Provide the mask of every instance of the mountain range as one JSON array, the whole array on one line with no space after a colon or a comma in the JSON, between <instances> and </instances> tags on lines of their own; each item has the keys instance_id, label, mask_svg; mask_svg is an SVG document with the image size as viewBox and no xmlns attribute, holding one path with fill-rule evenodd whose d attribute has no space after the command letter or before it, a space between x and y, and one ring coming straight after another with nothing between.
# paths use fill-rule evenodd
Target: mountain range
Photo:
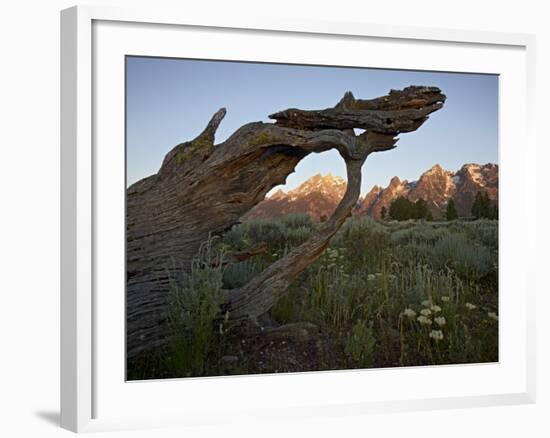
<instances>
[{"instance_id":1,"label":"mountain range","mask_svg":"<svg viewBox=\"0 0 550 438\"><path fill-rule=\"evenodd\" d=\"M426 201L435 218L442 217L449 199L453 198L459 216L470 216L471 208L477 192L485 192L493 202L498 202L498 165L491 163L483 164L467 163L455 172L449 171L436 164L422 174L418 180L410 182L394 176L386 187L376 185L364 196L360 198L353 212L354 215L367 215L380 219L383 206L388 212L391 202L401 195L413 202L421 198ZM330 174L324 175L316 174L288 193L280 189L257 205L246 215L244 219L255 218L279 217L291 213L307 213L315 220L319 220L332 214L346 190L346 180Z\"/></svg>"}]
</instances>

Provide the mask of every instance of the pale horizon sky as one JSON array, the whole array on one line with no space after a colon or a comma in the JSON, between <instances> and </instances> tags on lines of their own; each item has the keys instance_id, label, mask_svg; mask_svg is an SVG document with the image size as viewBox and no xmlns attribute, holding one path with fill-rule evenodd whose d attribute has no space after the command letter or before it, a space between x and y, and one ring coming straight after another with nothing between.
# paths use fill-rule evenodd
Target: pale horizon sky
<instances>
[{"instance_id":1,"label":"pale horizon sky","mask_svg":"<svg viewBox=\"0 0 550 438\"><path fill-rule=\"evenodd\" d=\"M431 115L429 120L415 132L402 134L395 150L371 154L363 167L362 195L366 193L376 184L385 187L393 176L413 181L437 162L446 170L456 171L465 163L498 163L498 75L428 72L355 68L190 60L161 58L127 57L127 185L157 172L166 153L179 143L191 140L202 131L215 111L222 107L228 108L216 136L216 144L220 143L242 125L254 121L272 122L267 115L291 107L306 109L322 109L334 106L347 90L352 91L356 98L368 99L387 94L390 89L400 89L410 85L438 86L448 96L444 108ZM285 186L278 186L273 189L292 190L313 175L331 173L346 179L344 160L333 150L320 154L311 154L299 163L294 173L289 175Z\"/></svg>"}]
</instances>

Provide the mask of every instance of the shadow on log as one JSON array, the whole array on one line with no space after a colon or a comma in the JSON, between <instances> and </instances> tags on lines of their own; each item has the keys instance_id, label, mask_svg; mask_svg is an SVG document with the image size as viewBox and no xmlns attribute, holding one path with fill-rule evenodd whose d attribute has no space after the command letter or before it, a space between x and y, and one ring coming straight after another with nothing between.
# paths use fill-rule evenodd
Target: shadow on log
<instances>
[{"instance_id":1,"label":"shadow on log","mask_svg":"<svg viewBox=\"0 0 550 438\"><path fill-rule=\"evenodd\" d=\"M428 118L429 114L442 108L446 97L438 88L412 86L372 100L358 100L349 91L334 108L316 111L290 109L269 115L276 123L255 122L242 126L223 143L214 146L215 133L227 110L221 109L214 115L203 132L193 140L175 146L166 156L158 173L138 181L127 189L127 354L129 358L163 344L166 337L166 319L170 269L177 266L182 274L189 271L192 259L209 234L222 234L265 197L274 186L285 183L286 178L303 158L310 154L336 149L347 164L347 189L333 215L310 239L275 262L241 288L226 291L226 307L232 324L247 320L254 321L269 310L286 291L293 280L319 257L350 214L360 195L362 165L370 153L389 150L395 147L398 134L417 130ZM262 248L255 248L250 255L236 254L235 258L252 256ZM353 128L365 129L364 133L355 136Z\"/></svg>"}]
</instances>

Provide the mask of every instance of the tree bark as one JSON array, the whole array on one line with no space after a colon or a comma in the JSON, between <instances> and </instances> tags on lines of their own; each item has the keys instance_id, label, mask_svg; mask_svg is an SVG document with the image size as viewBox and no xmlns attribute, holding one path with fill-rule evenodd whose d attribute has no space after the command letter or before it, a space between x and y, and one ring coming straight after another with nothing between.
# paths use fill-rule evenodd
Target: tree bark
<instances>
[{"instance_id":1,"label":"tree bark","mask_svg":"<svg viewBox=\"0 0 550 438\"><path fill-rule=\"evenodd\" d=\"M224 142L214 147L215 133L226 112L223 108L215 114L203 132L194 140L177 145L167 154L158 173L135 183L127 191L127 354L129 358L164 343L166 336L167 296L171 275L180 275L189 271L192 258L209 234L221 234L263 199L270 188L283 183L299 162L310 153L337 149L346 163L348 179L346 193L332 216L313 237L273 264L241 288L227 291L227 306L231 321L254 320L269 309L286 291L291 282L322 254L331 239L349 216L360 195L362 165L370 153L393 149L399 133L417 130L427 119L429 114L441 108L446 98L436 87L409 87L372 100L356 100L350 92L333 108L319 111L287 110L271 115L276 123L250 123L241 127ZM366 129L364 133L356 136L351 128Z\"/></svg>"}]
</instances>

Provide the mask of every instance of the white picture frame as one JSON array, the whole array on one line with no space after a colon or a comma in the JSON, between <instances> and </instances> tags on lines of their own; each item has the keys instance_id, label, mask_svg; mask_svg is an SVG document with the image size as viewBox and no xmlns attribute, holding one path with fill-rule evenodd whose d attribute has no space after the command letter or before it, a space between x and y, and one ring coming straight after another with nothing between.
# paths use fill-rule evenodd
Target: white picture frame
<instances>
[{"instance_id":1,"label":"white picture frame","mask_svg":"<svg viewBox=\"0 0 550 438\"><path fill-rule=\"evenodd\" d=\"M348 23L307 21L289 18L243 17L238 21L226 22L225 17L190 15L181 11L135 10L93 6L77 6L61 12L61 385L61 426L74 432L200 424L279 417L297 418L319 415L335 415L528 403L535 401L535 333L533 267L520 260L521 252L534 247L536 237L535 212L529 208L519 214L502 207L501 242L506 240L509 251L501 258L504 268L517 265L515 275L501 271L501 282L520 291L515 295L502 293L500 316L504 357L494 369L473 366L387 370L397 389L388 397L347 393L337 389L355 382L373 382L372 374L364 371L297 374L286 376L254 376L158 382L132 383L120 381L120 371L110 372L121 363L106 361L108 349L120 349L120 336L114 336L110 345L103 334L105 327L118 334L124 315L119 313L120 299L107 312L108 298L98 300L98 294L111 279L101 268L103 245L98 241L102 220L97 205L108 201L103 186L120 180L120 153L110 161L114 167L107 168L102 154L97 155L98 139L104 139L101 126L105 105L96 88L110 67L108 61L125 53L131 40L133 54L140 50L138 34L146 28L160 37L149 38L145 51L166 55L173 50L161 35L183 29L205 35L234 31L238 38L261 38L264 34L289 46L288 38L348 38L348 43L359 44L365 41L395 45L404 44L424 50L444 50L449 44L465 52L451 60L426 58L424 68L433 70L458 68L464 55L464 65L474 62L476 57L466 60L468 50L494 51L496 63L478 56L480 71L502 74L509 78L501 89L501 147L503 196L520 196L525 202L536 197L533 159L535 146L533 134L534 86L534 37L530 35ZM229 411L220 404L196 401L194 408L183 402L169 409L161 403L116 410L124 396L128 400L165 398L169 404L184 384L189 399L199 392L242 391L243 395ZM448 393L435 387L424 393L400 390L399 385L410 378L461 379L473 378L488 382L495 372L506 368L509 361L511 369L502 375L500 387L497 380L476 392L465 387ZM270 405L247 404L246 398L254 394L253 387L280 388L281 394L275 394ZM297 397L294 404L286 403L283 390L299 387L312 392L309 396ZM511 187L507 163L516 163L514 177L520 180L518 187ZM382 56L380 65L389 68L405 67L406 60L384 61ZM222 59L256 60L251 43L249 55L237 54ZM109 105L114 111L107 116L115 123L120 122L121 107ZM113 94L120 96L120 79L117 75L116 83L106 85ZM521 221L525 224L521 240L514 237L513 229ZM506 123L514 115L517 133L506 132ZM518 317L512 322L508 309L518 308ZM512 143L521 140L522 148L513 150ZM507 351L515 353L514 364L508 360ZM376 375L377 380L384 381L385 371ZM505 337L513 328L518 334ZM132 38L124 38L124 32L131 32ZM316 392L320 384L326 391ZM114 401L108 404L105 394Z\"/></svg>"}]
</instances>

